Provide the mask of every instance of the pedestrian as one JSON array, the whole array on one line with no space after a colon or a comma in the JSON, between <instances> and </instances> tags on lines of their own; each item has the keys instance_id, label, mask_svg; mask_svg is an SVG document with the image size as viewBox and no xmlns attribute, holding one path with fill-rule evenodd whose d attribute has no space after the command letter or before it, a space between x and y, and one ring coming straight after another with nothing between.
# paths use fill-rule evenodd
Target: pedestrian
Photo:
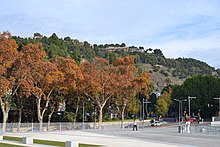
<instances>
[{"instance_id":1,"label":"pedestrian","mask_svg":"<svg viewBox=\"0 0 220 147\"><path fill-rule=\"evenodd\" d=\"M136 131L138 131L137 124L136 120L134 120L133 125L133 132L136 128Z\"/></svg>"}]
</instances>

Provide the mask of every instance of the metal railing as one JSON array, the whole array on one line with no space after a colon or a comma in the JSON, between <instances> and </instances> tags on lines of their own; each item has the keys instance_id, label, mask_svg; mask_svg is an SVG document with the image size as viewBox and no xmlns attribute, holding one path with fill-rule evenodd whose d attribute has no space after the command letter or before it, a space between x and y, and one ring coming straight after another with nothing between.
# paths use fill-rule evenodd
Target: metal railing
<instances>
[{"instance_id":1,"label":"metal railing","mask_svg":"<svg viewBox=\"0 0 220 147\"><path fill-rule=\"evenodd\" d=\"M206 124L204 125L199 125L191 126L190 128L190 132L196 134L194 133L203 134L216 135L220 135L220 126L211 126L210 124Z\"/></svg>"},{"instance_id":2,"label":"metal railing","mask_svg":"<svg viewBox=\"0 0 220 147\"><path fill-rule=\"evenodd\" d=\"M42 124L42 129L41 131L58 131L75 130L92 129L99 129L99 124L98 122L94 123L94 122L89 123L75 122L77 123L65 122L58 122L54 123L50 123L49 127L47 122ZM7 123L5 132L36 132L40 131L39 126L39 123L22 123L21 122L20 127L18 123ZM121 128L121 122L112 122L114 123L107 122L103 122L102 125L102 129L106 129ZM131 122L124 122L125 127L126 126L131 125ZM0 131L2 127L2 123L0 123Z\"/></svg>"}]
</instances>

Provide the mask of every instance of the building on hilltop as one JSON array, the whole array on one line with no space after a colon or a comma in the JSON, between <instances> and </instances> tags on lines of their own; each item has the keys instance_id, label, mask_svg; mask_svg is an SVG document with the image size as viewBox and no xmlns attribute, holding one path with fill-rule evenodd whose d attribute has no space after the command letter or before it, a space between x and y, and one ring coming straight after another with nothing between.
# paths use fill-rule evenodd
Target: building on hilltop
<instances>
[{"instance_id":1,"label":"building on hilltop","mask_svg":"<svg viewBox=\"0 0 220 147\"><path fill-rule=\"evenodd\" d=\"M109 46L111 47L103 48L104 49L110 52L118 51L129 52L141 52L141 50L136 47L125 47L127 46L123 47L115 47Z\"/></svg>"}]
</instances>

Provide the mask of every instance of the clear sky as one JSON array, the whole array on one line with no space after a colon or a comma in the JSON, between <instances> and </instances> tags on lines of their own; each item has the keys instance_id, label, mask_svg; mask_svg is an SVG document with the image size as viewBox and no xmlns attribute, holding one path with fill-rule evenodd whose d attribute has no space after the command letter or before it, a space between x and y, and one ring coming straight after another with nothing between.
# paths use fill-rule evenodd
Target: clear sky
<instances>
[{"instance_id":1,"label":"clear sky","mask_svg":"<svg viewBox=\"0 0 220 147\"><path fill-rule=\"evenodd\" d=\"M189 57L201 60L216 68L220 68L220 0L0 0L0 32L8 31L15 35L26 37L32 36L36 31L43 35L48 36L55 32L60 37L70 36L81 41L87 41L92 44L119 43L124 43L128 45L142 46L146 48L160 48L167 58Z\"/></svg>"}]
</instances>

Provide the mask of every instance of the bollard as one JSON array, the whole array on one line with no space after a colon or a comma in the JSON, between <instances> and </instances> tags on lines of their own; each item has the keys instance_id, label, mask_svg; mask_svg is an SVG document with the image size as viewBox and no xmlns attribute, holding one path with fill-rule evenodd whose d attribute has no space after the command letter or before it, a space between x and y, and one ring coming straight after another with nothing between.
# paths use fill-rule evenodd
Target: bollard
<instances>
[{"instance_id":1,"label":"bollard","mask_svg":"<svg viewBox=\"0 0 220 147\"><path fill-rule=\"evenodd\" d=\"M33 144L33 138L31 137L23 137L22 139L22 143L27 144Z\"/></svg>"},{"instance_id":2,"label":"bollard","mask_svg":"<svg viewBox=\"0 0 220 147\"><path fill-rule=\"evenodd\" d=\"M190 122L186 122L186 132L189 133L190 133Z\"/></svg>"},{"instance_id":3,"label":"bollard","mask_svg":"<svg viewBox=\"0 0 220 147\"><path fill-rule=\"evenodd\" d=\"M3 131L1 129L0 134L0 140L3 140Z\"/></svg>"},{"instance_id":4,"label":"bollard","mask_svg":"<svg viewBox=\"0 0 220 147\"><path fill-rule=\"evenodd\" d=\"M183 131L182 126L178 126L178 133L183 133Z\"/></svg>"},{"instance_id":5,"label":"bollard","mask_svg":"<svg viewBox=\"0 0 220 147\"><path fill-rule=\"evenodd\" d=\"M76 141L66 141L65 146L66 147L79 147L79 143Z\"/></svg>"},{"instance_id":6,"label":"bollard","mask_svg":"<svg viewBox=\"0 0 220 147\"><path fill-rule=\"evenodd\" d=\"M183 125L183 133L186 133L186 125Z\"/></svg>"}]
</instances>

